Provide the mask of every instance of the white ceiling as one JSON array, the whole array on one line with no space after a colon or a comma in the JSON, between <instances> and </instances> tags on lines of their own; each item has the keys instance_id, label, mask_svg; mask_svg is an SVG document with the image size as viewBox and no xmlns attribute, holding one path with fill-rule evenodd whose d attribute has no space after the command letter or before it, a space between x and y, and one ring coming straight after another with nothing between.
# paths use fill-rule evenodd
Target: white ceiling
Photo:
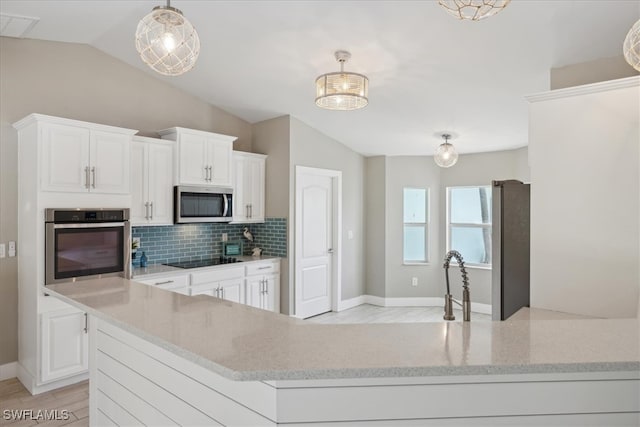
<instances>
[{"instance_id":1,"label":"white ceiling","mask_svg":"<svg viewBox=\"0 0 640 427\"><path fill-rule=\"evenodd\" d=\"M458 21L446 13L435 1L240 1L173 0L172 5L182 10L199 32L202 50L196 67L182 77L161 77L141 62L135 50L134 35L138 20L164 1L103 0L49 1L1 0L0 12L41 18L27 37L89 44L101 50L253 123L288 113L365 155L431 155L441 141L434 135L448 130L459 136L453 143L463 153L509 149L527 145L527 106L524 95L548 90L550 68L620 55L625 34L640 15L640 1L514 0L502 13L480 22ZM365 109L348 112L323 111L314 105L314 80L319 74L339 70L332 53L340 48L353 53L345 69L366 74L370 79L370 103Z\"/></svg>"}]
</instances>

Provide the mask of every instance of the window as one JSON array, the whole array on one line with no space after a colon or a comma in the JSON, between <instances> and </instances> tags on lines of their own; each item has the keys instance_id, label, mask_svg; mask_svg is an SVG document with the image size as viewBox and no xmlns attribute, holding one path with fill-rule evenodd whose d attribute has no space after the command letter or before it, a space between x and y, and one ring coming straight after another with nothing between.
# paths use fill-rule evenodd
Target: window
<instances>
[{"instance_id":1,"label":"window","mask_svg":"<svg viewBox=\"0 0 640 427\"><path fill-rule=\"evenodd\" d=\"M492 195L490 186L475 186L471 187L453 187L447 188L447 250L457 250L462 256L466 264L473 266L491 267L491 219Z\"/></svg>"},{"instance_id":2,"label":"window","mask_svg":"<svg viewBox=\"0 0 640 427\"><path fill-rule=\"evenodd\" d=\"M429 217L428 210L429 196L428 189L408 188L404 188L403 199L403 222L404 228L403 259L405 263L426 263L428 260L428 225Z\"/></svg>"}]
</instances>

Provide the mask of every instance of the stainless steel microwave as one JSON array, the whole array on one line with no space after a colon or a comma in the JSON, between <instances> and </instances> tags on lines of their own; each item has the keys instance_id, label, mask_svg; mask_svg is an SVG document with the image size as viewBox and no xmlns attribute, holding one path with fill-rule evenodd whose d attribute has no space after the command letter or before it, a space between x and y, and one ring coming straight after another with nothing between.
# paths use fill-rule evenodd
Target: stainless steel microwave
<instances>
[{"instance_id":1,"label":"stainless steel microwave","mask_svg":"<svg viewBox=\"0 0 640 427\"><path fill-rule=\"evenodd\" d=\"M176 186L174 189L174 223L229 222L232 220L232 204L233 192L231 188L223 187Z\"/></svg>"}]
</instances>

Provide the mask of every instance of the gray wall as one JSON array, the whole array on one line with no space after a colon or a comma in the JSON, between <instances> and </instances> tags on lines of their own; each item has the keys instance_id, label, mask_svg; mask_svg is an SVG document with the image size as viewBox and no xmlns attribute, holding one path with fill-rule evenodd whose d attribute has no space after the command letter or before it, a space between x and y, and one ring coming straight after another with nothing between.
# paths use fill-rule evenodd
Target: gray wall
<instances>
[{"instance_id":1,"label":"gray wall","mask_svg":"<svg viewBox=\"0 0 640 427\"><path fill-rule=\"evenodd\" d=\"M365 294L381 297L386 296L386 214L386 165L387 157L383 156L365 158L365 205L364 209L365 215L365 258L366 262L365 275Z\"/></svg>"},{"instance_id":2,"label":"gray wall","mask_svg":"<svg viewBox=\"0 0 640 427\"><path fill-rule=\"evenodd\" d=\"M442 219L442 238L440 244L440 254L444 255L446 248L445 228L446 224L446 187L476 185L490 185L492 180L518 179L524 182L529 182L529 170L526 162L527 148L497 152L462 155L455 166L443 171L441 184L442 188L440 203L440 212ZM472 300L480 303L491 304L491 270L476 268L468 268ZM452 293L457 297L461 297L461 286L454 286ZM452 273L451 277L459 277L459 275Z\"/></svg>"},{"instance_id":3,"label":"gray wall","mask_svg":"<svg viewBox=\"0 0 640 427\"><path fill-rule=\"evenodd\" d=\"M446 188L450 186L490 185L491 180L518 179L528 183L529 173L526 147L515 150L475 154L461 155L457 164L447 170L437 167L430 156L420 156L374 157L366 159L366 203L367 221L366 262L367 294L385 297L441 297L444 293L444 274L442 268L442 259L446 250ZM404 187L424 187L430 189L430 215L429 234L430 256L427 265L404 265L402 257L403 244L402 221L402 195ZM491 305L491 270L469 268L472 301ZM454 285L452 292L460 298L461 287ZM411 286L412 277L418 277L418 287ZM452 273L452 282L457 283L458 274ZM376 210L375 214L371 213L372 208Z\"/></svg>"},{"instance_id":4,"label":"gray wall","mask_svg":"<svg viewBox=\"0 0 640 427\"><path fill-rule=\"evenodd\" d=\"M17 239L17 136L10 124L33 112L141 130L141 134L155 137L155 130L178 126L238 136L233 149L251 151L251 125L244 121L191 95L184 93L152 75L130 66L87 45L17 39L0 37L0 243ZM0 365L17 360L17 258L0 258Z\"/></svg>"},{"instance_id":5,"label":"gray wall","mask_svg":"<svg viewBox=\"0 0 640 427\"><path fill-rule=\"evenodd\" d=\"M609 58L603 58L587 62L569 65L564 67L554 68L550 69L550 90L582 85L628 77L640 74L640 72L637 71L626 62L623 55Z\"/></svg>"},{"instance_id":6,"label":"gray wall","mask_svg":"<svg viewBox=\"0 0 640 427\"><path fill-rule=\"evenodd\" d=\"M364 202L364 157L313 128L292 117L290 121L291 131L291 183L294 183L295 171L295 166L304 166L336 170L342 171L342 292L341 299L345 300L365 294L364 277L364 214L363 210ZM295 208L294 199L295 191L291 191L290 205L291 209ZM353 239L348 240L348 231L353 231Z\"/></svg>"},{"instance_id":7,"label":"gray wall","mask_svg":"<svg viewBox=\"0 0 640 427\"><path fill-rule=\"evenodd\" d=\"M254 152L268 155L266 162L266 199L265 216L270 217L287 218L288 241L287 258L281 259L280 311L285 314L290 314L291 307L290 303L289 280L289 260L292 256L293 245L291 241L292 236L291 227L291 221L289 216L290 166L290 119L288 115L253 124L253 136L252 145Z\"/></svg>"}]
</instances>

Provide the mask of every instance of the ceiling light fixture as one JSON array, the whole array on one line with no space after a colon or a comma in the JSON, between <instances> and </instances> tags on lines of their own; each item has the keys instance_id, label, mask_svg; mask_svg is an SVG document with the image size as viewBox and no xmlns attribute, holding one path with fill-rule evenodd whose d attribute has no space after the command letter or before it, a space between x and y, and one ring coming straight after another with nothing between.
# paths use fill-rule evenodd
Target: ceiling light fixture
<instances>
[{"instance_id":1,"label":"ceiling light fixture","mask_svg":"<svg viewBox=\"0 0 640 427\"><path fill-rule=\"evenodd\" d=\"M354 73L344 71L344 64L351 56L350 52L342 51L336 51L335 56L336 60L340 63L341 69L339 72L334 72L321 75L316 80L316 96L315 103L319 107L331 110L353 110L365 107L368 103L368 98L369 80L365 75Z\"/></svg>"},{"instance_id":2,"label":"ceiling light fixture","mask_svg":"<svg viewBox=\"0 0 640 427\"><path fill-rule=\"evenodd\" d=\"M180 75L192 69L199 55L200 49L200 43L198 35L194 27L183 15L181 11L170 6L170 0L167 0L167 6L157 6L139 22L136 32L136 48L142 59L146 64L158 73L169 76L175 76Z\"/></svg>"},{"instance_id":3,"label":"ceiling light fixture","mask_svg":"<svg viewBox=\"0 0 640 427\"><path fill-rule=\"evenodd\" d=\"M437 165L444 168L447 168L455 165L458 159L458 154L453 145L448 142L451 138L451 134L442 134L441 136L445 141L438 148L434 156L434 160Z\"/></svg>"},{"instance_id":4,"label":"ceiling light fixture","mask_svg":"<svg viewBox=\"0 0 640 427\"><path fill-rule=\"evenodd\" d=\"M494 15L501 11L509 4L511 0L439 0L438 3L450 14L461 20L471 20L476 21L484 19Z\"/></svg>"},{"instance_id":5,"label":"ceiling light fixture","mask_svg":"<svg viewBox=\"0 0 640 427\"><path fill-rule=\"evenodd\" d=\"M638 20L632 27L627 34L623 44L623 53L626 60L632 67L638 71L640 71L640 20Z\"/></svg>"}]
</instances>

